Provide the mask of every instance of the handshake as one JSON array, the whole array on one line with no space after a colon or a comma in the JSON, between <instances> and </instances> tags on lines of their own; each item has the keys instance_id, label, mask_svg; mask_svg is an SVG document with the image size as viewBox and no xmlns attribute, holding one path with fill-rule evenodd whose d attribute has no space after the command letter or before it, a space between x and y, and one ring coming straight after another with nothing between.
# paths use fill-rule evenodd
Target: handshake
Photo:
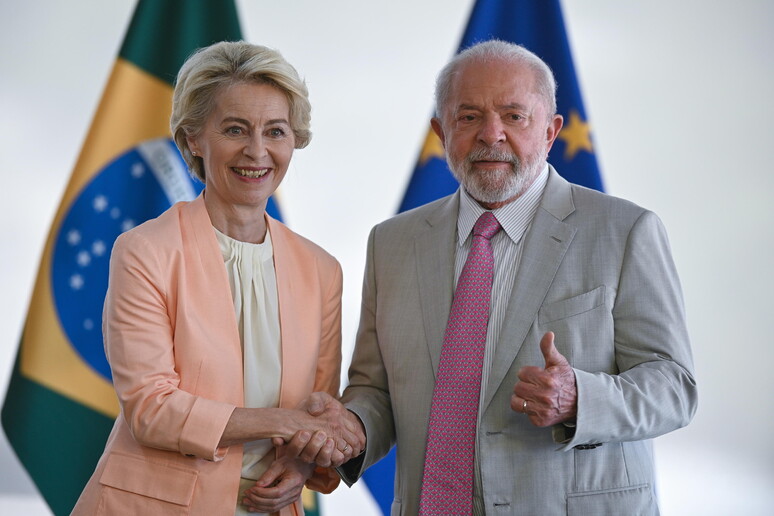
<instances>
[{"instance_id":1,"label":"handshake","mask_svg":"<svg viewBox=\"0 0 774 516\"><path fill-rule=\"evenodd\" d=\"M345 408L338 400L324 392L315 392L300 404L297 410L290 411L289 422L292 429L288 437L273 437L273 445L278 446L286 445L284 456L291 458L295 458L324 467L337 467L360 455L365 448L366 438L363 424L357 416Z\"/></svg>"}]
</instances>

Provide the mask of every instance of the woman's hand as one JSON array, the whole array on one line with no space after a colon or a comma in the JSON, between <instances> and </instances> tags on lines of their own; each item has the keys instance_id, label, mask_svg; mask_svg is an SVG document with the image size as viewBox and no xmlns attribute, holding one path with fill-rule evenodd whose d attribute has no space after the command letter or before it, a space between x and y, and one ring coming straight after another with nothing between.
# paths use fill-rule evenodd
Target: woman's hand
<instances>
[{"instance_id":1,"label":"woman's hand","mask_svg":"<svg viewBox=\"0 0 774 516\"><path fill-rule=\"evenodd\" d=\"M246 506L249 512L273 513L294 502L301 496L302 489L308 478L312 475L315 466L304 461L286 456L282 456L275 460L271 465L257 481L253 487L245 490L242 504Z\"/></svg>"},{"instance_id":2,"label":"woman's hand","mask_svg":"<svg viewBox=\"0 0 774 516\"><path fill-rule=\"evenodd\" d=\"M328 394L321 392L315 392L298 407L307 415L313 416L314 426L317 430L301 430L295 433L288 442L286 454L291 457L298 457L307 462L313 462L322 467L337 467L360 454L365 447L366 438L363 426L358 417L348 410L337 400ZM274 442L277 446L285 444L285 440L275 439Z\"/></svg>"}]
</instances>

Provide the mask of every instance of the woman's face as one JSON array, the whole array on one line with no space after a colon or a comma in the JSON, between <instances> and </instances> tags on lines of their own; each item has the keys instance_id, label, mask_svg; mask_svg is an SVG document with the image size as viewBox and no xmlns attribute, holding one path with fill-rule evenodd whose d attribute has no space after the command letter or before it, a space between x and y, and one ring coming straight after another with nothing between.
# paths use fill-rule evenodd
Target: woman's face
<instances>
[{"instance_id":1,"label":"woman's face","mask_svg":"<svg viewBox=\"0 0 774 516\"><path fill-rule=\"evenodd\" d=\"M188 138L189 149L203 160L208 208L216 209L225 215L243 207L264 210L268 199L278 187L285 175L295 146L295 138L290 125L289 103L285 94L272 85L243 82L221 88L215 95L212 110L199 134Z\"/></svg>"}]
</instances>

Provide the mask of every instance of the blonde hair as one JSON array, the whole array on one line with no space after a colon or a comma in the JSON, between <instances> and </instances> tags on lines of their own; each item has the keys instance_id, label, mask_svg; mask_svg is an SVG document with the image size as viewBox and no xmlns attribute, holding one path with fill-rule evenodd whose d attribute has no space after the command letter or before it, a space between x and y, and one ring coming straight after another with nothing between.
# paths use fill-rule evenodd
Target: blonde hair
<instances>
[{"instance_id":1,"label":"blonde hair","mask_svg":"<svg viewBox=\"0 0 774 516\"><path fill-rule=\"evenodd\" d=\"M220 42L198 50L188 58L179 71L175 84L170 127L173 138L192 174L204 183L205 177L202 159L193 155L188 145L187 137L198 135L212 110L215 95L222 87L241 82L273 85L286 95L290 106L289 121L295 137L295 148L300 149L307 146L312 136L310 129L311 109L307 87L294 68L275 50L241 41L237 42Z\"/></svg>"}]
</instances>

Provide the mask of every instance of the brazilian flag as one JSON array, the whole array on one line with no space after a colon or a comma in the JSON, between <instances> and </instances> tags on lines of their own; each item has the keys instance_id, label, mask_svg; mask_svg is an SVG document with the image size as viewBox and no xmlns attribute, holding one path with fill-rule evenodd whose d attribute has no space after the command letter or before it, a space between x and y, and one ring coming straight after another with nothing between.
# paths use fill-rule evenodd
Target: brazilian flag
<instances>
[{"instance_id":1,"label":"brazilian flag","mask_svg":"<svg viewBox=\"0 0 774 516\"><path fill-rule=\"evenodd\" d=\"M139 0L123 43L47 238L8 390L2 410L2 424L11 445L55 515L69 514L96 464L119 409L103 347L101 324L102 306L107 287L109 256L116 236L150 218L156 217L177 201L194 199L204 186L190 177L185 164L170 137L169 124L174 80L181 65L194 50L222 40L242 39L237 11L233 0ZM279 218L276 206L270 201L269 212Z\"/></svg>"}]
</instances>

